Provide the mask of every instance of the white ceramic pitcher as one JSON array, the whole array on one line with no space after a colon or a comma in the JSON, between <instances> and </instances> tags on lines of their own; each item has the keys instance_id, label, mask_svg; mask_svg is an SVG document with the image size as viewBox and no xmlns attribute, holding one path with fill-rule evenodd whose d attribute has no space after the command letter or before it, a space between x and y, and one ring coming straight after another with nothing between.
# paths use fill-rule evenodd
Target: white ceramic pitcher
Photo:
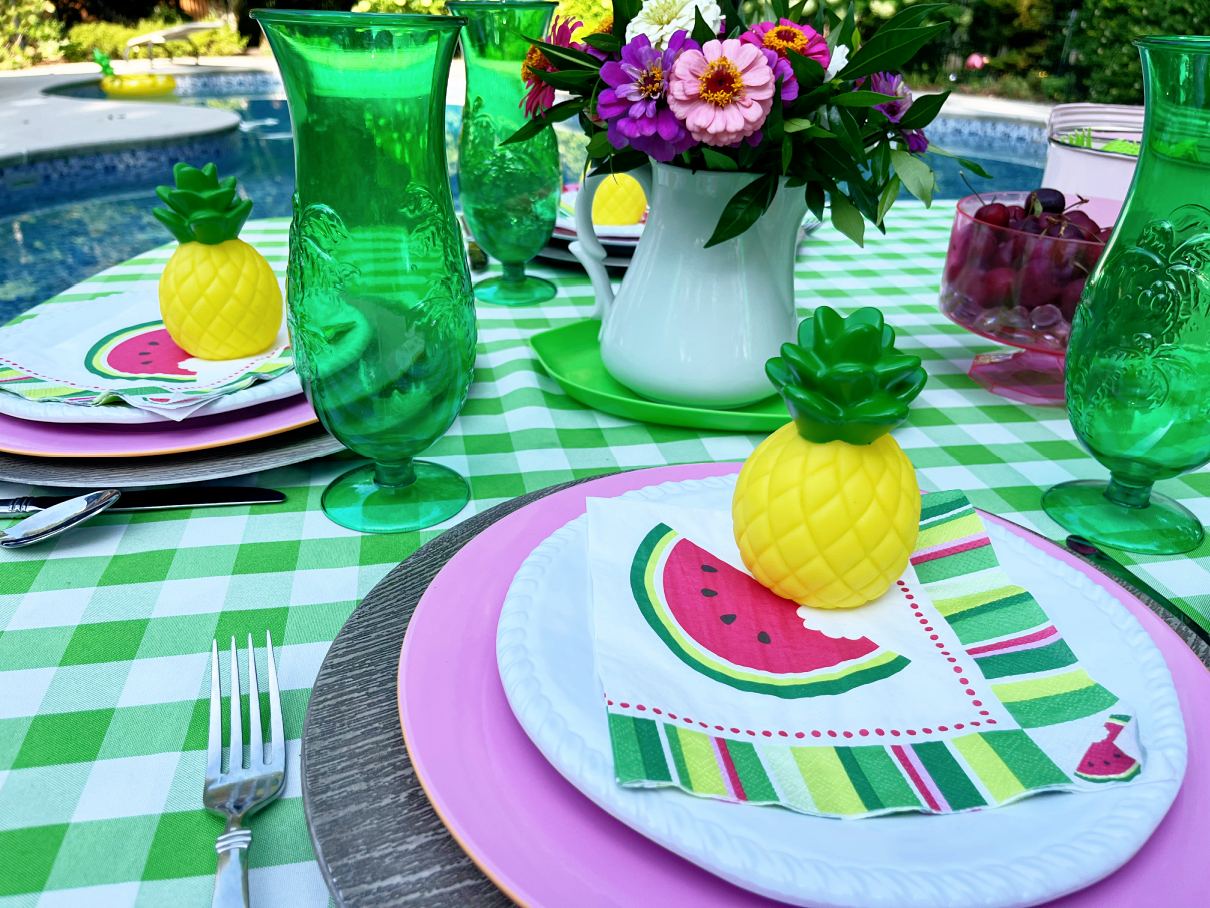
<instances>
[{"instance_id":1,"label":"white ceramic pitcher","mask_svg":"<svg viewBox=\"0 0 1210 908\"><path fill-rule=\"evenodd\" d=\"M794 340L797 325L792 274L800 227L807 209L802 189L786 190L785 177L769 210L746 233L709 249L704 247L730 197L755 178L754 174L690 170L654 162L631 173L643 187L649 202L648 218L641 239L616 296L604 266L605 252L593 230L591 214L594 194L604 176L588 177L575 203L578 240L569 247L592 279L596 302L592 317L602 319L601 356L611 376L641 396L657 401L701 408L737 408L768 398L775 391L765 373L765 361L778 354L782 344Z\"/></svg>"}]
</instances>

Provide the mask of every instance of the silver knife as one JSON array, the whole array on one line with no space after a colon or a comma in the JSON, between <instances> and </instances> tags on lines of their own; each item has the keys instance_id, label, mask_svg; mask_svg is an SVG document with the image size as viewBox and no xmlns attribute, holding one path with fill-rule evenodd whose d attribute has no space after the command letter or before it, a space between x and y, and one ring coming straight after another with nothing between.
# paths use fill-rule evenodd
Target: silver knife
<instances>
[{"instance_id":1,"label":"silver knife","mask_svg":"<svg viewBox=\"0 0 1210 908\"><path fill-rule=\"evenodd\" d=\"M280 504L286 500L285 494L275 490L244 487L197 486L122 492L120 499L109 511L134 511L258 504ZM0 517L22 516L37 513L77 496L37 496L12 499L0 499Z\"/></svg>"}]
</instances>

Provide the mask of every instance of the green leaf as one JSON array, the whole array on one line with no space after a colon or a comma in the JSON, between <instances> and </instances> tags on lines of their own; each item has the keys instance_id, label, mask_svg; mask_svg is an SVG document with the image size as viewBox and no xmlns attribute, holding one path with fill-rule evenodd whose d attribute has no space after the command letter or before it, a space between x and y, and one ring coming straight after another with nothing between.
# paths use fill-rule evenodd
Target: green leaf
<instances>
[{"instance_id":1,"label":"green leaf","mask_svg":"<svg viewBox=\"0 0 1210 908\"><path fill-rule=\"evenodd\" d=\"M556 122L560 122L571 118L584 109L587 103L587 99L581 98L574 98L555 105L544 113L533 118L526 123L511 136L498 144L505 145L528 140Z\"/></svg>"},{"instance_id":2,"label":"green leaf","mask_svg":"<svg viewBox=\"0 0 1210 908\"><path fill-rule=\"evenodd\" d=\"M734 159L711 148L706 146L702 146L701 151L709 169L719 171L738 171L738 165Z\"/></svg>"},{"instance_id":3,"label":"green leaf","mask_svg":"<svg viewBox=\"0 0 1210 908\"><path fill-rule=\"evenodd\" d=\"M770 0L770 4L772 8L774 21L783 18L790 19L790 7L789 0Z\"/></svg>"},{"instance_id":4,"label":"green leaf","mask_svg":"<svg viewBox=\"0 0 1210 908\"><path fill-rule=\"evenodd\" d=\"M939 3L932 4L921 4L906 6L893 16L882 24L880 31L888 29L901 29L917 26L933 13L938 13L946 9L949 4Z\"/></svg>"},{"instance_id":5,"label":"green leaf","mask_svg":"<svg viewBox=\"0 0 1210 908\"><path fill-rule=\"evenodd\" d=\"M590 139L587 146L587 152L590 157L597 158L603 157L608 154L614 149L608 140L607 133L604 129L595 133Z\"/></svg>"},{"instance_id":6,"label":"green leaf","mask_svg":"<svg viewBox=\"0 0 1210 908\"><path fill-rule=\"evenodd\" d=\"M724 21L728 38L735 38L747 30L747 25L741 10L732 0L720 0L720 4L724 17Z\"/></svg>"},{"instance_id":7,"label":"green leaf","mask_svg":"<svg viewBox=\"0 0 1210 908\"><path fill-rule=\"evenodd\" d=\"M977 163L968 159L958 156L946 151L931 143L930 143L927 149L927 153L934 153L954 159L977 175L986 179L991 179L992 177L984 168Z\"/></svg>"},{"instance_id":8,"label":"green leaf","mask_svg":"<svg viewBox=\"0 0 1210 908\"><path fill-rule=\"evenodd\" d=\"M556 89L576 93L586 93L585 88L596 81L599 77L599 73L587 70L567 70L552 72L534 70L533 74L536 78Z\"/></svg>"},{"instance_id":9,"label":"green leaf","mask_svg":"<svg viewBox=\"0 0 1210 908\"><path fill-rule=\"evenodd\" d=\"M827 45L830 53L838 46L843 45L851 46L855 25L855 2L850 2L844 18L841 22L839 28L830 31L827 40Z\"/></svg>"},{"instance_id":10,"label":"green leaf","mask_svg":"<svg viewBox=\"0 0 1210 908\"><path fill-rule=\"evenodd\" d=\"M788 173L793 155L793 140L789 135L785 135L782 141L782 156L781 173L784 175Z\"/></svg>"},{"instance_id":11,"label":"green leaf","mask_svg":"<svg viewBox=\"0 0 1210 908\"><path fill-rule=\"evenodd\" d=\"M860 247L864 247L864 234L865 222L859 211L843 193L833 192L831 196L831 219L833 226L853 241Z\"/></svg>"},{"instance_id":12,"label":"green leaf","mask_svg":"<svg viewBox=\"0 0 1210 908\"><path fill-rule=\"evenodd\" d=\"M695 20L691 36L699 45L704 45L706 42L717 39L717 35L705 20L699 7L694 6Z\"/></svg>"},{"instance_id":13,"label":"green leaf","mask_svg":"<svg viewBox=\"0 0 1210 908\"><path fill-rule=\"evenodd\" d=\"M931 206L932 194L935 187L935 175L929 166L921 159L902 149L893 149L891 153L892 166L904 185L912 195L924 202L926 207Z\"/></svg>"},{"instance_id":14,"label":"green leaf","mask_svg":"<svg viewBox=\"0 0 1210 908\"><path fill-rule=\"evenodd\" d=\"M641 9L642 0L613 0L613 14L614 20L613 33L620 37L625 35L628 25Z\"/></svg>"},{"instance_id":15,"label":"green leaf","mask_svg":"<svg viewBox=\"0 0 1210 908\"><path fill-rule=\"evenodd\" d=\"M602 65L602 61L585 52L570 48L563 48L538 39L521 36L528 42L541 50L550 62L558 64L561 70L591 70L598 71Z\"/></svg>"},{"instance_id":16,"label":"green leaf","mask_svg":"<svg viewBox=\"0 0 1210 908\"><path fill-rule=\"evenodd\" d=\"M588 36L584 40L583 42L596 49L606 53L619 52L624 42L617 35L611 34L593 34Z\"/></svg>"},{"instance_id":17,"label":"green leaf","mask_svg":"<svg viewBox=\"0 0 1210 908\"><path fill-rule=\"evenodd\" d=\"M821 223L824 219L824 211L826 199L823 187L817 182L811 182L807 184L805 192L808 209Z\"/></svg>"},{"instance_id":18,"label":"green leaf","mask_svg":"<svg viewBox=\"0 0 1210 908\"><path fill-rule=\"evenodd\" d=\"M621 173L634 170L647 164L649 160L647 155L632 148L628 148L614 154L607 158L587 175L592 176L614 173Z\"/></svg>"},{"instance_id":19,"label":"green leaf","mask_svg":"<svg viewBox=\"0 0 1210 908\"><path fill-rule=\"evenodd\" d=\"M852 55L840 76L843 80L852 80L881 71L893 71L902 68L923 46L950 26L948 22L932 26L887 30L881 29Z\"/></svg>"},{"instance_id":20,"label":"green leaf","mask_svg":"<svg viewBox=\"0 0 1210 908\"><path fill-rule=\"evenodd\" d=\"M728 202L705 248L709 248L738 236L750 228L765 212L772 203L778 188L778 175L765 173L761 175L737 192Z\"/></svg>"},{"instance_id":21,"label":"green leaf","mask_svg":"<svg viewBox=\"0 0 1210 908\"><path fill-rule=\"evenodd\" d=\"M829 109L829 123L836 134L842 146L855 162L859 162L865 159L864 143L862 139L861 132L852 115L847 109L834 107Z\"/></svg>"},{"instance_id":22,"label":"green leaf","mask_svg":"<svg viewBox=\"0 0 1210 908\"><path fill-rule=\"evenodd\" d=\"M917 96L908 110L898 125L903 129L922 129L928 126L935 119L951 92L949 89L939 94Z\"/></svg>"},{"instance_id":23,"label":"green leaf","mask_svg":"<svg viewBox=\"0 0 1210 908\"><path fill-rule=\"evenodd\" d=\"M786 58L791 67L799 86L799 93L802 95L814 89L822 84L826 75L824 67L815 60L789 49L786 54Z\"/></svg>"},{"instance_id":24,"label":"green leaf","mask_svg":"<svg viewBox=\"0 0 1210 908\"><path fill-rule=\"evenodd\" d=\"M877 213L877 218L876 223L881 224L897 198L901 187L901 179L897 174L891 176L880 198Z\"/></svg>"},{"instance_id":25,"label":"green leaf","mask_svg":"<svg viewBox=\"0 0 1210 908\"><path fill-rule=\"evenodd\" d=\"M871 91L858 90L850 92L837 94L832 100L833 104L840 107L863 108L898 100L895 96L887 95Z\"/></svg>"},{"instance_id":26,"label":"green leaf","mask_svg":"<svg viewBox=\"0 0 1210 908\"><path fill-rule=\"evenodd\" d=\"M835 134L819 126L810 120L804 118L786 119L783 129L787 133L791 133L806 132L808 137L813 138L836 138Z\"/></svg>"},{"instance_id":27,"label":"green leaf","mask_svg":"<svg viewBox=\"0 0 1210 908\"><path fill-rule=\"evenodd\" d=\"M808 147L820 171L829 175L834 179L848 181L859 181L863 179L861 172L851 155L846 152L838 141L834 139L822 139L814 142Z\"/></svg>"},{"instance_id":28,"label":"green leaf","mask_svg":"<svg viewBox=\"0 0 1210 908\"><path fill-rule=\"evenodd\" d=\"M784 135L784 112L782 98L783 76L778 76L775 85L775 89L770 110L762 127L763 139L773 144L780 143Z\"/></svg>"}]
</instances>

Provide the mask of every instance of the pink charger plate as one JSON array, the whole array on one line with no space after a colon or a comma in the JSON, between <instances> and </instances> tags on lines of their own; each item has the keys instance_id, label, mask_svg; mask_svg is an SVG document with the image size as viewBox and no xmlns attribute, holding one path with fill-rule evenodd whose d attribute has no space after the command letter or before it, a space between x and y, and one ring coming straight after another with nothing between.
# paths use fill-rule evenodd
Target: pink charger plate
<instances>
[{"instance_id":1,"label":"pink charger plate","mask_svg":"<svg viewBox=\"0 0 1210 908\"><path fill-rule=\"evenodd\" d=\"M633 908L771 906L780 904L730 884L652 842L600 809L549 765L514 718L497 672L496 629L503 601L517 569L534 548L556 530L586 511L586 497L611 497L658 483L737 473L741 465L723 463L663 467L609 476L550 495L500 520L465 546L438 574L418 604L404 640L398 676L401 721L412 762L432 804L450 832L480 868L516 902L528 908L619 906ZM1210 840L1210 674L1179 637L1149 609L1078 558L1005 520L983 515L1088 576L1120 599L1150 634L1166 659L1177 689L1188 732L1188 764L1185 781L1169 813L1132 861L1101 882L1049 904L1055 908L1132 908L1145 904L1177 908L1205 906L1205 843Z\"/></svg>"},{"instance_id":2,"label":"pink charger plate","mask_svg":"<svg viewBox=\"0 0 1210 908\"><path fill-rule=\"evenodd\" d=\"M304 396L299 395L282 401L266 403L227 414L187 419L179 423L153 423L128 425L51 423L20 419L0 414L0 451L37 457L138 457L181 453L230 445L282 433L318 422L314 411Z\"/></svg>"}]
</instances>

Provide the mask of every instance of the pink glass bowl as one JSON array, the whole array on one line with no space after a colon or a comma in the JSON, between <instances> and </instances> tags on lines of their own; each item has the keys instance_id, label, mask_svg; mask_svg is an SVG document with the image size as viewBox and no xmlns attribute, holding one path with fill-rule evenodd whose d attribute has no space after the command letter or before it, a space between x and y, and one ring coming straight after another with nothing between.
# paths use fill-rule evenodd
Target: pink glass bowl
<instances>
[{"instance_id":1,"label":"pink glass bowl","mask_svg":"<svg viewBox=\"0 0 1210 908\"><path fill-rule=\"evenodd\" d=\"M1105 246L1100 241L1046 236L977 221L973 215L986 203L1023 206L1029 193L1021 191L963 198L957 205L940 291L940 310L952 321L985 338L1022 349L1023 353L998 352L976 356L969 375L985 388L1021 402L1063 406L1063 364L1072 317L1085 283ZM1120 201L1093 197L1077 207L1103 227L1113 225L1122 205ZM1080 201L1077 196L1068 195L1068 207Z\"/></svg>"}]
</instances>

